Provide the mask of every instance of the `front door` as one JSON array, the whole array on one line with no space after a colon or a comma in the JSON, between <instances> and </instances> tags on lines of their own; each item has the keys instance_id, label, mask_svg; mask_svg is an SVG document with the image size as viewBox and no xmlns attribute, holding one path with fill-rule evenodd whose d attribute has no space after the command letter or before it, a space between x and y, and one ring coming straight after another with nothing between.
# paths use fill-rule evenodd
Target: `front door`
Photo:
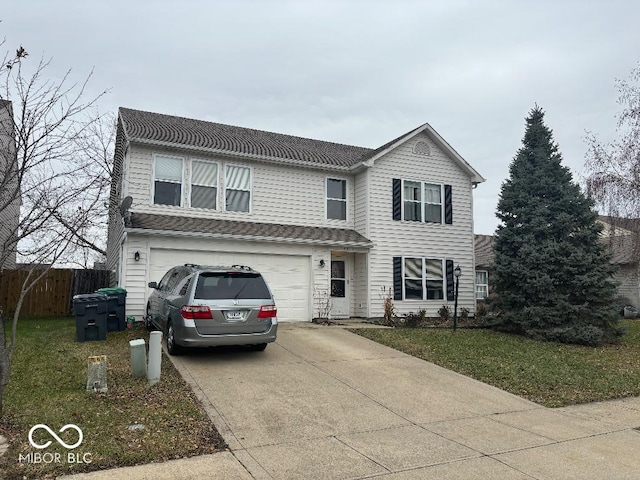
<instances>
[{"instance_id":1,"label":"front door","mask_svg":"<svg viewBox=\"0 0 640 480\"><path fill-rule=\"evenodd\" d=\"M331 317L336 318L343 318L349 316L347 261L342 259L332 259L331 264Z\"/></svg>"}]
</instances>

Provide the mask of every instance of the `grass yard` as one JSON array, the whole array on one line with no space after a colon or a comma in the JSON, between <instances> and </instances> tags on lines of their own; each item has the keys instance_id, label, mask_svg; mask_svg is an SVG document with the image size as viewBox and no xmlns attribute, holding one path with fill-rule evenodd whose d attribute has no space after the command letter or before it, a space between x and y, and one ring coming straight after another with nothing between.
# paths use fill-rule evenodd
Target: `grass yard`
<instances>
[{"instance_id":1,"label":"grass yard","mask_svg":"<svg viewBox=\"0 0 640 480\"><path fill-rule=\"evenodd\" d=\"M518 336L481 329L460 329L454 334L449 329L355 329L356 333L380 343L476 379L548 407L556 407L640 395L640 321L627 320L621 323L629 329L622 344L595 348L534 341Z\"/></svg>"},{"instance_id":2,"label":"grass yard","mask_svg":"<svg viewBox=\"0 0 640 480\"><path fill-rule=\"evenodd\" d=\"M0 479L53 478L59 475L154 462L215 452L227 446L213 426L190 389L163 353L161 381L153 387L148 386L146 379L134 379L131 374L129 340L144 337L148 344L148 332L141 328L108 333L107 341L78 343L75 338L75 320L71 318L23 320L19 321L18 346L14 359L11 379L4 398L4 413L0 421L0 430L10 441L9 451L0 460ZM85 392L87 378L87 360L89 356L106 354L108 360L107 373L108 393ZM70 445L79 438L74 430L58 433L65 424L74 424L81 428L85 439L75 450L66 450L45 431L38 429L32 437L40 444L52 439L52 444L44 450L36 450L28 441L29 430L36 424L46 424ZM39 463L18 461L33 452L53 454ZM143 429L128 429L133 425L144 425ZM60 462L56 458L55 453L60 453Z\"/></svg>"}]
</instances>

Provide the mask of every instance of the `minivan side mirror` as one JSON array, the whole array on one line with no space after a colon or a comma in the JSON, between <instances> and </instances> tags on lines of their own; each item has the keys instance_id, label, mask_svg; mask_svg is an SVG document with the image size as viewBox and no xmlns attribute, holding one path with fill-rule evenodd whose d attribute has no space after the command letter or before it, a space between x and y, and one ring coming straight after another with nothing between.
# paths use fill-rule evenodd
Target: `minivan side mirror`
<instances>
[{"instance_id":1,"label":"minivan side mirror","mask_svg":"<svg viewBox=\"0 0 640 480\"><path fill-rule=\"evenodd\" d=\"M149 282L148 285L148 287L153 289L157 289L158 285L157 286L157 282Z\"/></svg>"}]
</instances>

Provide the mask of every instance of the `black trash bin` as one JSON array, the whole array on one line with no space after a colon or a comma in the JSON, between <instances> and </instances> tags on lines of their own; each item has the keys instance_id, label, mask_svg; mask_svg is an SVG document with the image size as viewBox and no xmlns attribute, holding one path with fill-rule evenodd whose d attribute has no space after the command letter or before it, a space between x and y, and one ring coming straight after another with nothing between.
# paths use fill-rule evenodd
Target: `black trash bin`
<instances>
[{"instance_id":1,"label":"black trash bin","mask_svg":"<svg viewBox=\"0 0 640 480\"><path fill-rule=\"evenodd\" d=\"M107 296L100 294L82 294L73 296L73 306L76 323L77 342L81 342L106 340L107 334Z\"/></svg>"},{"instance_id":2,"label":"black trash bin","mask_svg":"<svg viewBox=\"0 0 640 480\"><path fill-rule=\"evenodd\" d=\"M126 298L127 292L125 289L118 287L109 287L97 290L96 293L105 295L107 299L107 331L122 331L126 329Z\"/></svg>"}]
</instances>

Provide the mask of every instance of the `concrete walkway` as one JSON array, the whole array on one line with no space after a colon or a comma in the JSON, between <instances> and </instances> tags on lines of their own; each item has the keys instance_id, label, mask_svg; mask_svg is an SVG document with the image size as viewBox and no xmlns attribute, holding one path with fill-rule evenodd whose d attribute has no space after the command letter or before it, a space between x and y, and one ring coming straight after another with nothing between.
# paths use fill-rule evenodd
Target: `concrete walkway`
<instances>
[{"instance_id":1,"label":"concrete walkway","mask_svg":"<svg viewBox=\"0 0 640 480\"><path fill-rule=\"evenodd\" d=\"M283 324L277 341L263 352L231 351L204 351L173 359L174 363L202 401L209 415L230 446L230 452L143 466L72 476L76 479L166 479L350 479L371 478L383 480L420 479L636 479L640 477L640 433L633 428L640 427L640 398L555 409L548 409L505 392L359 337L341 328L301 324Z\"/></svg>"}]
</instances>

